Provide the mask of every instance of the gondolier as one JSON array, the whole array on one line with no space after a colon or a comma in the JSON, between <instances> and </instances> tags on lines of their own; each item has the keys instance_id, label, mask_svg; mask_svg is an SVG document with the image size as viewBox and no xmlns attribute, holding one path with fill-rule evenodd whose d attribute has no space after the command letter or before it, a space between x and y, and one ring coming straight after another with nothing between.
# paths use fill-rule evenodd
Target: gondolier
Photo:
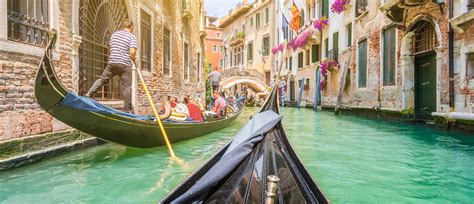
<instances>
[{"instance_id":1,"label":"gondolier","mask_svg":"<svg viewBox=\"0 0 474 204\"><path fill-rule=\"evenodd\" d=\"M221 78L221 73L219 72L219 68L215 67L213 72L211 72L208 76L211 82L212 88L213 93L214 91L218 91L219 89L219 85Z\"/></svg>"},{"instance_id":2,"label":"gondolier","mask_svg":"<svg viewBox=\"0 0 474 204\"><path fill-rule=\"evenodd\" d=\"M112 34L110 41L110 54L108 63L100 78L96 80L90 89L84 96L91 97L106 83L114 76L119 75L121 79L121 89L124 100L124 108L126 112L133 112L132 107L131 99L132 71L132 65L131 60L135 61L136 57L136 51L138 48L138 43L136 37L132 33L134 27L133 22L127 19L122 22L122 30L117 31Z\"/></svg>"}]
</instances>

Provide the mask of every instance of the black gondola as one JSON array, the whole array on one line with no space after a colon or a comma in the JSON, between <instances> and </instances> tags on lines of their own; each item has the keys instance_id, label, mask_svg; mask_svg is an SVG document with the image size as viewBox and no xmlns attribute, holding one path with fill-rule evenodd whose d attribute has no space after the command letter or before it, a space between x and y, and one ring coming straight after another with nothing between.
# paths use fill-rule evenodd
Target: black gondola
<instances>
[{"instance_id":1,"label":"black gondola","mask_svg":"<svg viewBox=\"0 0 474 204\"><path fill-rule=\"evenodd\" d=\"M160 203L329 203L328 199L314 181L297 156L288 141L282 126L279 112L277 87L275 86L266 100L262 108L240 131L235 138L204 165L164 198ZM242 134L250 134L255 135L246 138L242 141Z\"/></svg>"}]
</instances>

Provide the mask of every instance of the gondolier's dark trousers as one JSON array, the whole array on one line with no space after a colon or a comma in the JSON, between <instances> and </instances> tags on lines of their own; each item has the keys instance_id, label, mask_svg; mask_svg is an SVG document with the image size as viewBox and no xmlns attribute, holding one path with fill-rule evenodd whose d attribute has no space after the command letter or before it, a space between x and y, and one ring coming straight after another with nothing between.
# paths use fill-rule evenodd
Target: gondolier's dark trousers
<instances>
[{"instance_id":1,"label":"gondolier's dark trousers","mask_svg":"<svg viewBox=\"0 0 474 204\"><path fill-rule=\"evenodd\" d=\"M86 96L89 97L93 96L97 91L113 77L117 75L121 76L121 89L124 100L124 108L126 112L132 111L131 95L132 91L131 92L132 80L132 70L131 66L129 66L122 64L107 64L107 65L100 78L95 81L93 85L87 93Z\"/></svg>"}]
</instances>

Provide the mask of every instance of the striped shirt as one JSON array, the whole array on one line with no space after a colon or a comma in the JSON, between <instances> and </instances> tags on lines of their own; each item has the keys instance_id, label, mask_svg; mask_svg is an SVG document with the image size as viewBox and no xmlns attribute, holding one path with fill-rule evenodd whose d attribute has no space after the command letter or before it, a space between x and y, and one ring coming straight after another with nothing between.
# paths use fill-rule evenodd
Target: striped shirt
<instances>
[{"instance_id":1,"label":"striped shirt","mask_svg":"<svg viewBox=\"0 0 474 204\"><path fill-rule=\"evenodd\" d=\"M130 51L131 47L132 48L138 49L138 43L135 36L131 33L127 31L123 30L120 30L113 33L110 40L110 51L109 64L122 64L127 66L131 66Z\"/></svg>"}]
</instances>

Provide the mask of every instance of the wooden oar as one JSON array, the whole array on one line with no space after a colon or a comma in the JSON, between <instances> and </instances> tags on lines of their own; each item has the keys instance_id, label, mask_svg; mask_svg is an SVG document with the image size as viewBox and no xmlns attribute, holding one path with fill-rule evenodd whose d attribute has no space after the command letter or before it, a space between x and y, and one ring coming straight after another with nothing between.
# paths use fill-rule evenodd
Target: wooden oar
<instances>
[{"instance_id":1,"label":"wooden oar","mask_svg":"<svg viewBox=\"0 0 474 204\"><path fill-rule=\"evenodd\" d=\"M146 94L148 100L153 110L156 120L157 123L160 128L162 134L166 144L170 153L171 157L175 158L176 157L168 137L162 123L151 96L149 92L146 84L142 76L141 71L135 64L132 59L133 66L135 66L137 72L143 87Z\"/></svg>"}]
</instances>

